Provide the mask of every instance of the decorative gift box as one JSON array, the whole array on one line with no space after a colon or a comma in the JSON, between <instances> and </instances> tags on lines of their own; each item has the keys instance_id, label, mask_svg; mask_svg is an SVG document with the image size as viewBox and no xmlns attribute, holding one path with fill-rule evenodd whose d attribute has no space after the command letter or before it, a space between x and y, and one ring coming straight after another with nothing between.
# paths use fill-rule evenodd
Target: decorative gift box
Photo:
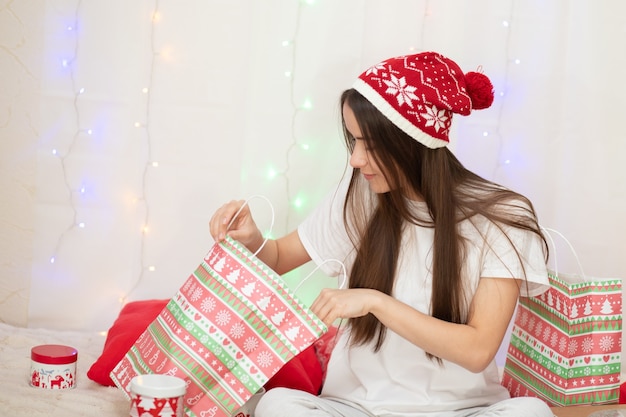
<instances>
[{"instance_id":1,"label":"decorative gift box","mask_svg":"<svg viewBox=\"0 0 626 417\"><path fill-rule=\"evenodd\" d=\"M62 345L41 345L31 348L31 386L46 389L66 389L73 388L76 383L76 376L77 350L71 347Z\"/></svg>"}]
</instances>

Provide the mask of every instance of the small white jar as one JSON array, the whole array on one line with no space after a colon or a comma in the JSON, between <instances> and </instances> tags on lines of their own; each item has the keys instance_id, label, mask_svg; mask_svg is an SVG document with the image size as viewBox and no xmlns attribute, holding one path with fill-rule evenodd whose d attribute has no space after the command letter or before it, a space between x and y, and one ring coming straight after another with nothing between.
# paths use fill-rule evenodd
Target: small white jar
<instances>
[{"instance_id":1,"label":"small white jar","mask_svg":"<svg viewBox=\"0 0 626 417\"><path fill-rule=\"evenodd\" d=\"M70 389L75 387L76 381L77 350L73 347L61 345L41 345L31 348L31 361L30 386L46 389Z\"/></svg>"},{"instance_id":2,"label":"small white jar","mask_svg":"<svg viewBox=\"0 0 626 417\"><path fill-rule=\"evenodd\" d=\"M156 374L147 374L136 376L130 381L130 395L131 399L130 412L130 417L135 417L148 415L156 417L161 416L169 416L184 417L183 400L186 390L186 384L184 380L180 378L172 376Z\"/></svg>"}]
</instances>

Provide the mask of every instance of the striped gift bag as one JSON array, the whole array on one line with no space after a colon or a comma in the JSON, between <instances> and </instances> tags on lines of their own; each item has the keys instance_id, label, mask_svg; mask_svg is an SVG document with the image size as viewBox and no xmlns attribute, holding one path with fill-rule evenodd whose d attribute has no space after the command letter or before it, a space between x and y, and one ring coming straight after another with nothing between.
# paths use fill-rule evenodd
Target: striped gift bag
<instances>
[{"instance_id":1,"label":"striped gift bag","mask_svg":"<svg viewBox=\"0 0 626 417\"><path fill-rule=\"evenodd\" d=\"M509 344L502 382L513 397L524 396L535 396L543 399L552 406L617 403L619 398L621 361L622 317L622 279L593 279L588 277L556 272L549 269L550 288L540 296L520 298Z\"/></svg>"},{"instance_id":2,"label":"striped gift bag","mask_svg":"<svg viewBox=\"0 0 626 417\"><path fill-rule=\"evenodd\" d=\"M199 266L111 373L111 377L118 387L128 394L130 381L135 375L155 373L182 377L188 384L183 406L187 416L208 416L219 417L230 416L249 400L288 361L309 346L329 329L284 285L282 279L241 244L228 237L224 241L215 244Z\"/></svg>"}]
</instances>

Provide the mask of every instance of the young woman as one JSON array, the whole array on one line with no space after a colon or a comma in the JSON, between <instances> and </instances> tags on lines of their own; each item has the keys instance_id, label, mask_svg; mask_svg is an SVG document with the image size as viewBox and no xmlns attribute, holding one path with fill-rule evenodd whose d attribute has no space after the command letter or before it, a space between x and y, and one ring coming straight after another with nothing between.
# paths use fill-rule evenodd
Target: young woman
<instances>
[{"instance_id":1,"label":"young woman","mask_svg":"<svg viewBox=\"0 0 626 417\"><path fill-rule=\"evenodd\" d=\"M307 416L553 416L547 404L536 398L511 398L502 386L494 360L520 295L537 295L547 288L546 258L548 249L530 201L521 195L486 180L467 170L446 147L453 113L468 115L473 110L489 107L493 100L493 88L487 76L474 72L464 74L453 61L437 53L430 52L388 59L366 70L341 97L342 121L353 173L294 232L266 244L258 256L281 275L311 260L319 264L330 258L344 261L349 275L349 289L323 289L310 308L329 326L340 318L346 323L331 357L324 386L319 396L284 388L269 390L257 406L256 417ZM233 201L219 208L210 221L211 234L219 242L227 233L254 252L265 241L246 207L226 230L243 201ZM329 276L341 273L331 262L321 266Z\"/></svg>"}]
</instances>

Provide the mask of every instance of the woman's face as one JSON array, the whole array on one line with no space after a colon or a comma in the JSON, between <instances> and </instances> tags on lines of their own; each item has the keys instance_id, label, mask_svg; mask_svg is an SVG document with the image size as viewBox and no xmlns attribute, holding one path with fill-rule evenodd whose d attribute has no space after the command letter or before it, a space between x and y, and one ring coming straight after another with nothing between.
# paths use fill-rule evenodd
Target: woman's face
<instances>
[{"instance_id":1,"label":"woman's face","mask_svg":"<svg viewBox=\"0 0 626 417\"><path fill-rule=\"evenodd\" d=\"M354 169L358 169L363 177L367 180L372 191L376 193L386 193L391 189L381 169L379 168L371 154L371 151L366 148L366 144L353 111L347 104L344 104L342 109L344 122L347 129L351 136L355 139L354 148L350 157L350 164Z\"/></svg>"}]
</instances>

